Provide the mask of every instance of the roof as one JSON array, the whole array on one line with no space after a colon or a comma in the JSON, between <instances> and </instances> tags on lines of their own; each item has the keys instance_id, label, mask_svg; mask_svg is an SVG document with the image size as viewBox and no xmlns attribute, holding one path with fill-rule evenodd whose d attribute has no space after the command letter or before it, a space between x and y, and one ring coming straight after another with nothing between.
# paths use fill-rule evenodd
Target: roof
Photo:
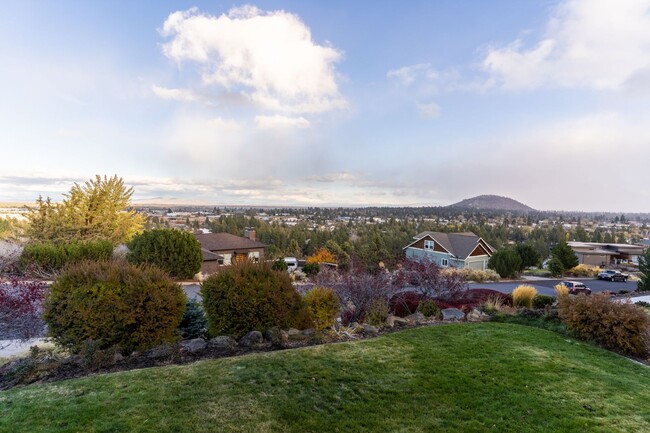
<instances>
[{"instance_id":1,"label":"roof","mask_svg":"<svg viewBox=\"0 0 650 433\"><path fill-rule=\"evenodd\" d=\"M495 250L477 235L471 232L451 233L435 232L425 231L415 236L414 239L419 240L424 237L429 236L455 257L459 258L464 260L472 253L481 240L488 248L490 254Z\"/></svg>"},{"instance_id":2,"label":"roof","mask_svg":"<svg viewBox=\"0 0 650 433\"><path fill-rule=\"evenodd\" d=\"M606 243L584 242L571 241L567 244L575 251L585 252L589 249L596 251L607 251L611 254L622 253L633 253L641 254L645 246L638 245L614 243Z\"/></svg>"},{"instance_id":3,"label":"roof","mask_svg":"<svg viewBox=\"0 0 650 433\"><path fill-rule=\"evenodd\" d=\"M213 261L222 260L225 258L222 256L217 254L210 251L206 249L202 248L201 250L203 259L203 261Z\"/></svg>"},{"instance_id":4,"label":"roof","mask_svg":"<svg viewBox=\"0 0 650 433\"><path fill-rule=\"evenodd\" d=\"M260 242L251 240L247 238L233 235L228 233L210 233L206 234L197 234L195 235L201 245L202 249L210 251L221 251L264 248L267 246Z\"/></svg>"}]
</instances>

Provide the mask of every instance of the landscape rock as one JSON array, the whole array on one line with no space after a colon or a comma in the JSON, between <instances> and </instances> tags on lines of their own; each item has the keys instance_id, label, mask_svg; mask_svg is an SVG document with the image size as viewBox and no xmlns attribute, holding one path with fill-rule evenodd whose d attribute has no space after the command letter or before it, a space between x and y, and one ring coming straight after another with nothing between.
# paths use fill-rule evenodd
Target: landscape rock
<instances>
[{"instance_id":1,"label":"landscape rock","mask_svg":"<svg viewBox=\"0 0 650 433\"><path fill-rule=\"evenodd\" d=\"M465 313L464 313L460 310L456 308L446 308L441 311L443 321L462 320L465 318Z\"/></svg>"},{"instance_id":2,"label":"landscape rock","mask_svg":"<svg viewBox=\"0 0 650 433\"><path fill-rule=\"evenodd\" d=\"M118 363L124 360L125 358L123 355L118 352L113 355L113 363Z\"/></svg>"},{"instance_id":3,"label":"landscape rock","mask_svg":"<svg viewBox=\"0 0 650 433\"><path fill-rule=\"evenodd\" d=\"M274 327L265 331L263 336L265 341L269 342L272 346L277 347L282 345L283 341L283 334L278 327Z\"/></svg>"},{"instance_id":4,"label":"landscape rock","mask_svg":"<svg viewBox=\"0 0 650 433\"><path fill-rule=\"evenodd\" d=\"M195 339L187 340L181 342L181 347L190 353L197 353L202 351L206 349L208 343L204 339L200 338Z\"/></svg>"},{"instance_id":5,"label":"landscape rock","mask_svg":"<svg viewBox=\"0 0 650 433\"><path fill-rule=\"evenodd\" d=\"M237 345L237 343L232 337L228 336L218 336L208 341L208 347L215 350L220 351L230 351L234 350Z\"/></svg>"},{"instance_id":6,"label":"landscape rock","mask_svg":"<svg viewBox=\"0 0 650 433\"><path fill-rule=\"evenodd\" d=\"M262 333L258 331L251 331L239 340L239 346L244 347L254 347L263 344L264 340Z\"/></svg>"},{"instance_id":7,"label":"landscape rock","mask_svg":"<svg viewBox=\"0 0 650 433\"><path fill-rule=\"evenodd\" d=\"M406 319L398 317L399 316L389 315L387 319L386 320L386 325L390 327L400 326L404 326L408 324L408 322Z\"/></svg>"},{"instance_id":8,"label":"landscape rock","mask_svg":"<svg viewBox=\"0 0 650 433\"><path fill-rule=\"evenodd\" d=\"M311 328L310 328L302 331L302 335L306 337L312 337L316 334L316 330Z\"/></svg>"},{"instance_id":9,"label":"landscape rock","mask_svg":"<svg viewBox=\"0 0 650 433\"><path fill-rule=\"evenodd\" d=\"M173 353L173 347L170 345L162 345L153 348L146 352L147 358L154 359L165 358L170 357Z\"/></svg>"},{"instance_id":10,"label":"landscape rock","mask_svg":"<svg viewBox=\"0 0 650 433\"><path fill-rule=\"evenodd\" d=\"M306 338L305 337L301 331L294 328L292 328L286 331L287 340L291 341L303 340Z\"/></svg>"},{"instance_id":11,"label":"landscape rock","mask_svg":"<svg viewBox=\"0 0 650 433\"><path fill-rule=\"evenodd\" d=\"M362 331L364 335L375 335L379 333L379 328L376 327L372 325L363 323L362 328L363 326L363 331Z\"/></svg>"},{"instance_id":12,"label":"landscape rock","mask_svg":"<svg viewBox=\"0 0 650 433\"><path fill-rule=\"evenodd\" d=\"M405 319L409 322L416 324L420 324L426 321L426 317L421 313L417 312L405 317Z\"/></svg>"},{"instance_id":13,"label":"landscape rock","mask_svg":"<svg viewBox=\"0 0 650 433\"><path fill-rule=\"evenodd\" d=\"M468 321L473 322L485 320L489 317L488 315L481 311L476 309L471 310L468 314L467 312L466 319Z\"/></svg>"}]
</instances>

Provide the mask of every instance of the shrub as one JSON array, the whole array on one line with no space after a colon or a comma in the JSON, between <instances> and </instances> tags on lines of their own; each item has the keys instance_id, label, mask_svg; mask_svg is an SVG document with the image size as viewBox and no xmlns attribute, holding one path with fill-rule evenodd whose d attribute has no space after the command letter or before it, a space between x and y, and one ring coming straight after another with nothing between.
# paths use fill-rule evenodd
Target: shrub
<instances>
[{"instance_id":1,"label":"shrub","mask_svg":"<svg viewBox=\"0 0 650 433\"><path fill-rule=\"evenodd\" d=\"M625 289L620 289L618 292L618 294L624 295L629 293L629 291Z\"/></svg>"},{"instance_id":2,"label":"shrub","mask_svg":"<svg viewBox=\"0 0 650 433\"><path fill-rule=\"evenodd\" d=\"M417 311L419 304L422 298L422 295L416 292L401 292L392 297L389 302L389 311L396 316L400 317L404 317L414 313Z\"/></svg>"},{"instance_id":3,"label":"shrub","mask_svg":"<svg viewBox=\"0 0 650 433\"><path fill-rule=\"evenodd\" d=\"M500 312L503 308L505 306L503 297L495 295L490 295L485 301L482 306L483 311L489 314L494 314Z\"/></svg>"},{"instance_id":4,"label":"shrub","mask_svg":"<svg viewBox=\"0 0 650 433\"><path fill-rule=\"evenodd\" d=\"M606 294L597 294L592 296L561 297L559 305L559 314L562 321L565 325L583 339L596 342L609 349L642 357L646 357L648 353L648 344L650 340L650 316L633 304L616 302L612 302Z\"/></svg>"},{"instance_id":5,"label":"shrub","mask_svg":"<svg viewBox=\"0 0 650 433\"><path fill-rule=\"evenodd\" d=\"M274 271L268 263L254 263L246 261L225 268L207 278L202 284L201 292L203 299L203 304L208 320L210 335L226 334L240 337L253 330L262 331L275 326L282 328L310 326L307 310L303 306L302 298L292 285L289 275L285 272Z\"/></svg>"},{"instance_id":6,"label":"shrub","mask_svg":"<svg viewBox=\"0 0 650 433\"><path fill-rule=\"evenodd\" d=\"M200 271L202 262L202 255L200 243L192 233L174 229L152 229L137 235L129 242L128 246L130 251L127 256L128 261L135 264L147 264L154 265L166 271L174 278L191 278Z\"/></svg>"},{"instance_id":7,"label":"shrub","mask_svg":"<svg viewBox=\"0 0 650 433\"><path fill-rule=\"evenodd\" d=\"M547 306L554 305L552 304L556 301L555 297L551 296L541 295L537 295L533 298L532 307L535 309L543 309Z\"/></svg>"},{"instance_id":8,"label":"shrub","mask_svg":"<svg viewBox=\"0 0 650 433\"><path fill-rule=\"evenodd\" d=\"M315 287L304 296L304 300L307 309L316 329L321 330L331 327L338 315L340 307L340 301L333 289L322 287Z\"/></svg>"},{"instance_id":9,"label":"shrub","mask_svg":"<svg viewBox=\"0 0 650 433\"><path fill-rule=\"evenodd\" d=\"M569 293L569 291L568 287L563 284L558 284L554 286L556 293L557 298L559 299L563 297L568 297Z\"/></svg>"},{"instance_id":10,"label":"shrub","mask_svg":"<svg viewBox=\"0 0 650 433\"><path fill-rule=\"evenodd\" d=\"M643 301L637 301L639 302L635 302L635 306L636 305L640 307L646 308L650 308L650 303Z\"/></svg>"},{"instance_id":11,"label":"shrub","mask_svg":"<svg viewBox=\"0 0 650 433\"><path fill-rule=\"evenodd\" d=\"M71 264L78 263L85 260L98 261L106 261L111 259L113 251L113 244L108 240L95 240L97 241L73 242L57 244L40 242L26 245L21 254L20 261L21 269L29 271L34 270L40 273L50 274L58 272L63 269L66 265Z\"/></svg>"},{"instance_id":12,"label":"shrub","mask_svg":"<svg viewBox=\"0 0 650 433\"><path fill-rule=\"evenodd\" d=\"M45 325L41 319L42 305L46 288L46 284L38 282L14 280L10 281L0 280L0 340L26 340L33 338L40 337L44 331Z\"/></svg>"},{"instance_id":13,"label":"shrub","mask_svg":"<svg viewBox=\"0 0 650 433\"><path fill-rule=\"evenodd\" d=\"M279 259L275 261L274 260L272 267L273 270L280 271L285 271L285 273L288 269L288 265L285 261L284 259Z\"/></svg>"},{"instance_id":14,"label":"shrub","mask_svg":"<svg viewBox=\"0 0 650 433\"><path fill-rule=\"evenodd\" d=\"M144 350L175 339L175 331L181 320L187 299L180 285L175 283L161 270L151 266L139 266L126 263L108 262L84 262L67 267L51 286L45 301L44 319L47 323L49 336L59 345L76 352L82 349L86 340L97 341L99 350L118 346L126 352L134 350Z\"/></svg>"},{"instance_id":15,"label":"shrub","mask_svg":"<svg viewBox=\"0 0 650 433\"><path fill-rule=\"evenodd\" d=\"M194 299L190 299L187 303L182 319L178 327L178 329L183 339L204 338L207 334L207 320L203 309L200 302Z\"/></svg>"},{"instance_id":16,"label":"shrub","mask_svg":"<svg viewBox=\"0 0 650 433\"><path fill-rule=\"evenodd\" d=\"M388 304L385 300L381 299L376 299L368 306L366 314L365 312L364 322L374 326L379 326L383 325L386 321L389 315L389 308Z\"/></svg>"},{"instance_id":17,"label":"shrub","mask_svg":"<svg viewBox=\"0 0 650 433\"><path fill-rule=\"evenodd\" d=\"M599 267L584 264L580 264L572 268L568 272L576 277L588 277L592 278L597 276L600 271Z\"/></svg>"},{"instance_id":18,"label":"shrub","mask_svg":"<svg viewBox=\"0 0 650 433\"><path fill-rule=\"evenodd\" d=\"M536 289L534 287L527 285L520 285L515 288L512 294L513 298L513 306L521 306L531 309L533 300L537 293Z\"/></svg>"},{"instance_id":19,"label":"shrub","mask_svg":"<svg viewBox=\"0 0 650 433\"><path fill-rule=\"evenodd\" d=\"M440 318L440 309L432 299L426 299L420 302L417 310L421 313L426 317L431 317Z\"/></svg>"},{"instance_id":20,"label":"shrub","mask_svg":"<svg viewBox=\"0 0 650 433\"><path fill-rule=\"evenodd\" d=\"M499 281L500 277L498 273L492 269L480 270L471 269L467 268L459 269L445 268L442 272L456 272L460 274L466 281L472 281L480 283L491 281Z\"/></svg>"},{"instance_id":21,"label":"shrub","mask_svg":"<svg viewBox=\"0 0 650 433\"><path fill-rule=\"evenodd\" d=\"M552 276L559 276L563 274L565 270L564 266L561 261L557 258L553 257L549 260L548 265L548 269Z\"/></svg>"},{"instance_id":22,"label":"shrub","mask_svg":"<svg viewBox=\"0 0 650 433\"><path fill-rule=\"evenodd\" d=\"M501 277L505 278L514 277L521 268L522 259L514 249L504 249L495 252L490 258L488 264L489 268L495 270Z\"/></svg>"},{"instance_id":23,"label":"shrub","mask_svg":"<svg viewBox=\"0 0 650 433\"><path fill-rule=\"evenodd\" d=\"M309 276L318 274L320 270L320 265L317 263L306 263L303 267L302 269L305 274Z\"/></svg>"}]
</instances>

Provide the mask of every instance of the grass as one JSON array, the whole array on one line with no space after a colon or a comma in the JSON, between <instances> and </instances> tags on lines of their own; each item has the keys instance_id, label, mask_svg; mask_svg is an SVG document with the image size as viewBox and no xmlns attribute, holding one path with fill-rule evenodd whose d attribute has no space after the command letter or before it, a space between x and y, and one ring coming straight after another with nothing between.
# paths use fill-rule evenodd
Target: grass
<instances>
[{"instance_id":1,"label":"grass","mask_svg":"<svg viewBox=\"0 0 650 433\"><path fill-rule=\"evenodd\" d=\"M0 392L0 431L5 432L261 432L575 432L650 432L650 413L645 409L650 398L650 369L609 352L545 330L505 323L484 323L412 329L371 340L268 353L84 378Z\"/></svg>"}]
</instances>

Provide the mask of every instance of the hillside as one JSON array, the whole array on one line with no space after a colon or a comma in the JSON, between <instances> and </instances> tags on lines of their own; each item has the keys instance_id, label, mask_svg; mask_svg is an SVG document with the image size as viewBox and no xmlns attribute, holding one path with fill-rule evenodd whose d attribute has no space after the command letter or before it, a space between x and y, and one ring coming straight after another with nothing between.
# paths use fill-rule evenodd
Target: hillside
<instances>
[{"instance_id":1,"label":"hillside","mask_svg":"<svg viewBox=\"0 0 650 433\"><path fill-rule=\"evenodd\" d=\"M605 350L536 328L508 324L486 323L436 326L398 332L375 339L313 347L94 376L0 392L0 432L160 432L327 432L331 431L378 432L404 431L469 432L638 432L650 430L650 418L644 410L650 400L650 369Z\"/></svg>"},{"instance_id":2,"label":"hillside","mask_svg":"<svg viewBox=\"0 0 650 433\"><path fill-rule=\"evenodd\" d=\"M529 212L534 211L534 209L513 199L506 197L494 195L482 195L467 199L451 205L448 207L463 209L490 210L495 210L517 212Z\"/></svg>"}]
</instances>

